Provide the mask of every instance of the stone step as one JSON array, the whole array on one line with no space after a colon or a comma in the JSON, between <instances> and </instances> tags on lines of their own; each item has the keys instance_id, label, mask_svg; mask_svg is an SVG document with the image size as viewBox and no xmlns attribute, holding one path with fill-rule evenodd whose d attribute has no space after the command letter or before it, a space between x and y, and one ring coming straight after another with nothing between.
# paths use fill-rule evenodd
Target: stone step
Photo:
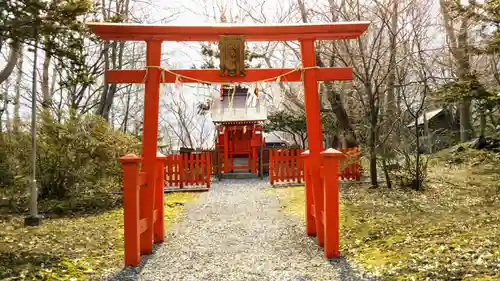
<instances>
[{"instance_id":1,"label":"stone step","mask_svg":"<svg viewBox=\"0 0 500 281\"><path fill-rule=\"evenodd\" d=\"M235 173L223 174L222 175L222 179L250 179L259 178L258 174L256 174L245 172L233 172Z\"/></svg>"}]
</instances>

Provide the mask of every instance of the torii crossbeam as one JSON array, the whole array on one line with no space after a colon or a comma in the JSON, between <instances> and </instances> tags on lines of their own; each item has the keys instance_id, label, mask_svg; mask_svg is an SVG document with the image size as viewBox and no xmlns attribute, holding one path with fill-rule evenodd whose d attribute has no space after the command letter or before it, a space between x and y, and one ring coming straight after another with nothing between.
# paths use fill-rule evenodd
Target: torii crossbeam
<instances>
[{"instance_id":1,"label":"torii crossbeam","mask_svg":"<svg viewBox=\"0 0 500 281\"><path fill-rule=\"evenodd\" d=\"M106 79L108 83L145 83L144 122L142 149L143 164L142 169L146 176L146 187L140 190L141 196L145 196L152 206L154 199L155 181L156 173L155 164L157 147L160 83L173 83L176 79L176 74L192 78L182 79L182 83L198 83L199 80L224 83L239 82L254 82L270 79L269 82L275 82L274 77L288 73L279 80L285 82L298 82L303 81L304 85L308 141L311 167L313 196L315 204L315 218L322 217L323 195L320 191L320 154L323 150L322 139L322 129L320 115L320 104L318 94L318 81L345 80L352 80L352 68L316 68L314 40L334 40L358 38L369 26L369 22L346 22L343 23L275 25L233 25L187 26L131 24L101 23L87 23L91 30L103 40L145 41L147 45L146 62L146 70L106 70ZM294 69L248 69L246 75L233 77L219 76L219 69L189 70L170 70L166 72L161 69L161 45L163 41L218 41L222 35L243 35L246 41L300 41L302 70L292 71ZM146 231L141 234L141 253L146 254L152 251L153 209L141 208L141 218L146 218L148 226ZM317 235L318 245L323 246L324 233L320 219L315 219L315 226L308 225L308 235Z\"/></svg>"}]
</instances>

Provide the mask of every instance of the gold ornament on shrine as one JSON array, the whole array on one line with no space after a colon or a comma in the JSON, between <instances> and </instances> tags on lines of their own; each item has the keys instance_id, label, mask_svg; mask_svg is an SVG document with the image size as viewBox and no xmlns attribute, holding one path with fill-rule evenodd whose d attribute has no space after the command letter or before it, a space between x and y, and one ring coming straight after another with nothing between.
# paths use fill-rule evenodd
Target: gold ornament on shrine
<instances>
[{"instance_id":1,"label":"gold ornament on shrine","mask_svg":"<svg viewBox=\"0 0 500 281\"><path fill-rule=\"evenodd\" d=\"M246 72L244 60L245 56L245 43L244 36L232 35L226 35L220 37L219 43L220 59L220 76L245 76Z\"/></svg>"}]
</instances>

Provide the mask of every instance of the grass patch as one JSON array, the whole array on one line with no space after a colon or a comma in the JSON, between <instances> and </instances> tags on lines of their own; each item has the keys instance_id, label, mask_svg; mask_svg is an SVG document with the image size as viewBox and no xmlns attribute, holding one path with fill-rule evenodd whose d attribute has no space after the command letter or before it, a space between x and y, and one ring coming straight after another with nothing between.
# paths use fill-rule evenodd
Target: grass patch
<instances>
[{"instance_id":1,"label":"grass patch","mask_svg":"<svg viewBox=\"0 0 500 281\"><path fill-rule=\"evenodd\" d=\"M443 151L433 161L429 174L429 182L426 190L421 192L399 189L370 189L363 185L342 186L341 191L341 250L342 254L353 259L367 271L385 280L457 280L480 281L487 280L496 281L500 279L500 211L498 204L500 197L500 155L489 152L466 149L460 152ZM284 211L304 218L304 195L303 186L274 190L282 203Z\"/></svg>"},{"instance_id":2,"label":"grass patch","mask_svg":"<svg viewBox=\"0 0 500 281\"><path fill-rule=\"evenodd\" d=\"M123 261L123 210L119 209L98 214L46 218L38 228L23 228L23 216L0 216L0 280L87 280L96 275L104 274L116 271ZM193 193L172 193L165 196L166 227L180 220L185 204L196 199L199 194Z\"/></svg>"}]
</instances>

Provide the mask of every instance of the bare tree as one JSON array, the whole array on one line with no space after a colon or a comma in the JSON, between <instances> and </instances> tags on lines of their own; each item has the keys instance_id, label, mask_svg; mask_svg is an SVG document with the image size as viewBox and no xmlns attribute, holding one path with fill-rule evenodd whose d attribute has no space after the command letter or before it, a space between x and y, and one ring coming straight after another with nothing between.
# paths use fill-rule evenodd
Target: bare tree
<instances>
[{"instance_id":1,"label":"bare tree","mask_svg":"<svg viewBox=\"0 0 500 281\"><path fill-rule=\"evenodd\" d=\"M186 95L167 94L167 100L162 100L162 108L164 109L160 115L162 125L166 126L170 135L174 137L181 146L192 148L199 148L206 147L214 133L213 126L205 114L199 115L197 111L197 106L198 102L192 97L186 97Z\"/></svg>"},{"instance_id":2,"label":"bare tree","mask_svg":"<svg viewBox=\"0 0 500 281\"><path fill-rule=\"evenodd\" d=\"M335 87L333 81L325 81L320 89L322 96L325 96L338 122L338 126L343 132L347 141L347 147L354 147L358 145L357 138L341 97L341 89ZM338 61L334 54L330 52L325 52L320 49L317 49L316 56L317 65L321 67L334 66ZM333 22L339 21L339 7L335 1L329 0L328 2L329 6L327 18ZM308 16L308 12L304 3L303 0L297 0L302 22L305 23L309 22ZM337 42L328 42L335 48ZM323 106L322 111L326 111ZM345 3L343 0L341 5Z\"/></svg>"},{"instance_id":3,"label":"bare tree","mask_svg":"<svg viewBox=\"0 0 500 281\"><path fill-rule=\"evenodd\" d=\"M418 24L413 24L414 42L413 47L417 54L414 60L416 63L414 64L420 83L415 86L417 92L410 95L410 91L403 91L402 96L407 112L410 116L413 123L413 134L415 142L414 158L412 152L413 148L398 149L404 157L404 166L402 170L404 174L400 176L401 184L406 185L416 190L420 190L423 185L423 181L426 173L427 159L422 159L421 138L421 128L419 122L419 117L423 116L424 122L424 133L429 140L428 127L425 110L425 102L431 87L428 82L430 76L426 69L426 62L424 56L425 52L422 47L422 43L420 39L421 26ZM411 9L413 13L416 13L415 9Z\"/></svg>"},{"instance_id":4,"label":"bare tree","mask_svg":"<svg viewBox=\"0 0 500 281\"><path fill-rule=\"evenodd\" d=\"M468 43L468 31L472 15L469 13L462 14L458 17L453 17L451 11L451 5L456 5L452 1L440 0L440 5L445 29L448 40L448 48L454 60L456 74L461 81L467 81L471 79L471 74L470 55ZM465 98L459 102L460 122L460 135L463 142L470 140L474 134L471 119L471 102L469 98ZM460 18L460 26L457 34L452 21L457 19Z\"/></svg>"},{"instance_id":5,"label":"bare tree","mask_svg":"<svg viewBox=\"0 0 500 281\"><path fill-rule=\"evenodd\" d=\"M115 69L122 69L123 65L123 55L124 53L125 41L118 42L113 40L113 42L105 41L103 44L102 49L104 60L104 70ZM123 21L127 19L129 15L129 0L117 1L116 4L116 10L112 11L111 6L112 1L107 2L103 0L101 2L101 10L103 19L107 20L114 17L117 21ZM110 118L109 114L117 88L117 84L109 84L105 79L104 82L99 104L97 110L97 114L102 116L106 120L109 122Z\"/></svg>"}]
</instances>

